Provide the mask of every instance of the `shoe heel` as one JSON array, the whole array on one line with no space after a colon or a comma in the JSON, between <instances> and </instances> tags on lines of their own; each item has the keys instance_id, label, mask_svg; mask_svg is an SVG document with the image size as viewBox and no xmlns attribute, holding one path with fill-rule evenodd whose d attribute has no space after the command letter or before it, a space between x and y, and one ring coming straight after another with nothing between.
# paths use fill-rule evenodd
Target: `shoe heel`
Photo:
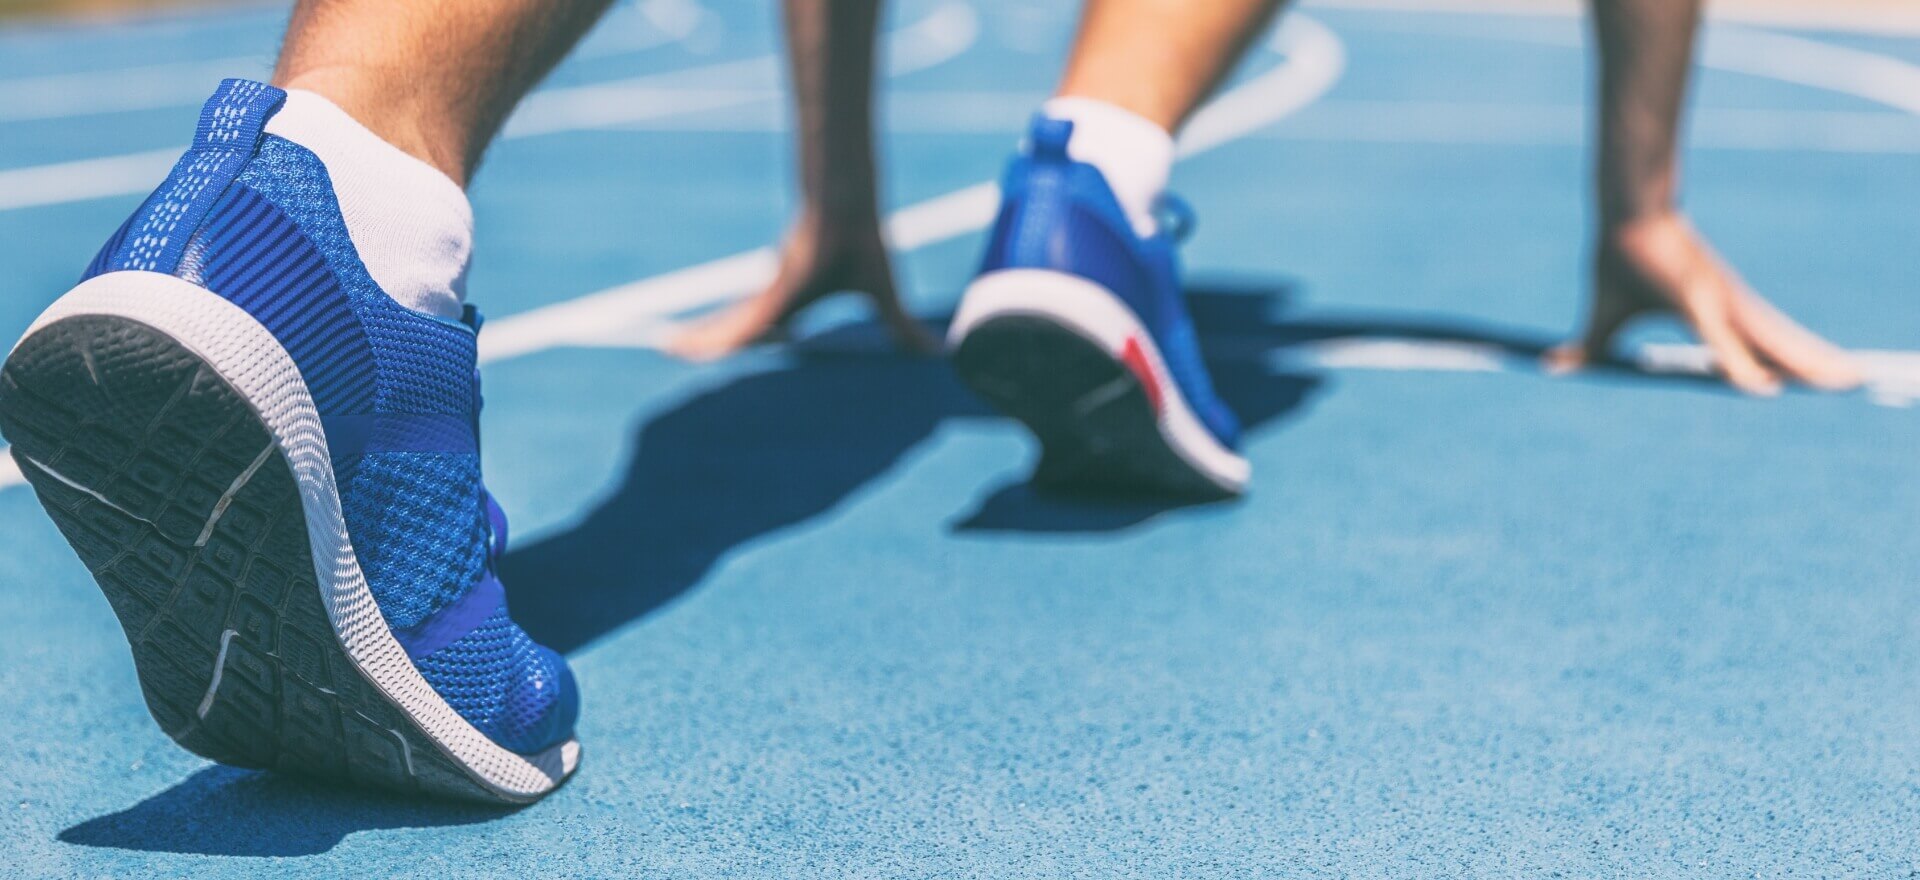
<instances>
[{"instance_id":1,"label":"shoe heel","mask_svg":"<svg viewBox=\"0 0 1920 880\"><path fill-rule=\"evenodd\" d=\"M91 572L123 625L150 712L166 733L192 752L223 763L291 772L354 784L500 804L526 804L550 792L577 767L579 746L572 740L536 756L521 756L492 745L433 693L394 640L363 582L340 516L322 431L299 372L270 334L237 307L178 278L147 272L113 272L91 279L50 306L0 367L0 431L40 501Z\"/></svg>"},{"instance_id":2,"label":"shoe heel","mask_svg":"<svg viewBox=\"0 0 1920 880\"><path fill-rule=\"evenodd\" d=\"M1238 495L1246 482L1246 462L1209 441L1172 385L1155 377L1164 374L1145 331L1112 294L1081 278L1047 270L1006 270L983 275L970 286L954 319L950 340L955 368L963 382L999 410L1027 425L1041 443L1041 456L1032 478L1036 486L1089 492L1215 499Z\"/></svg>"}]
</instances>

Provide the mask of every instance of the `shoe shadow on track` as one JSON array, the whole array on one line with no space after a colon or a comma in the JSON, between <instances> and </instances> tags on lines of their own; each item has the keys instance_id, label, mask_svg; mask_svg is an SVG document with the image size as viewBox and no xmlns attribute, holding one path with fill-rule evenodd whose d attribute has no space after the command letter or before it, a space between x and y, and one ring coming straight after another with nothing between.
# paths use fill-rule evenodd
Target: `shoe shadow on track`
<instances>
[{"instance_id":1,"label":"shoe shadow on track","mask_svg":"<svg viewBox=\"0 0 1920 880\"><path fill-rule=\"evenodd\" d=\"M516 619L536 640L568 652L669 602L702 579L718 560L741 544L822 515L890 469L950 417L987 417L942 360L894 353L874 329L862 326L827 334L782 354L779 367L743 376L690 399L637 427L625 475L576 526L511 550L498 563Z\"/></svg>"},{"instance_id":2,"label":"shoe shadow on track","mask_svg":"<svg viewBox=\"0 0 1920 880\"><path fill-rule=\"evenodd\" d=\"M705 577L713 565L736 547L826 513L894 467L947 419L993 417L954 377L944 361L895 354L875 326L854 325L813 338L783 353L781 366L733 379L639 425L621 481L574 527L511 549L499 564L516 618L537 640L569 652L672 601ZM1337 325L1289 322L1284 315L1292 284L1271 281L1203 286L1190 295L1195 318L1207 338L1240 355L1213 359L1212 370L1222 394L1253 432L1264 430L1301 410L1325 381L1313 373L1277 368L1264 349L1332 337L1382 333L1468 339L1538 352L1546 343L1463 326L1383 322ZM991 492L977 508L955 520L956 532L1099 533L1127 529L1181 505L1162 502L1036 494L1021 478Z\"/></svg>"},{"instance_id":3,"label":"shoe shadow on track","mask_svg":"<svg viewBox=\"0 0 1920 880\"><path fill-rule=\"evenodd\" d=\"M139 851L221 856L282 857L315 855L329 851L351 832L380 829L439 827L487 821L508 814L509 809L421 800L331 786L292 777L215 765L204 768L183 781L127 809L81 822L61 832L57 838L63 843Z\"/></svg>"},{"instance_id":4,"label":"shoe shadow on track","mask_svg":"<svg viewBox=\"0 0 1920 880\"><path fill-rule=\"evenodd\" d=\"M1536 361L1554 341L1543 336L1503 329L1458 319L1403 315L1359 315L1331 319L1298 317L1288 313L1297 286L1289 280L1217 278L1199 280L1187 289L1187 300L1217 393L1241 419L1245 434L1252 438L1295 415L1324 390L1328 380L1322 370L1289 362L1285 355L1301 347L1332 340L1406 340L1460 343L1481 347L1516 360ZM1176 502L1119 498L1074 497L1038 492L1028 482L1015 481L990 494L976 510L957 521L956 530L970 532L1012 531L1058 533L1108 532L1129 528L1183 505Z\"/></svg>"},{"instance_id":5,"label":"shoe shadow on track","mask_svg":"<svg viewBox=\"0 0 1920 880\"><path fill-rule=\"evenodd\" d=\"M626 472L618 485L573 528L512 549L499 563L515 618L535 639L568 652L673 600L702 579L720 558L742 544L824 514L892 468L948 419L994 417L957 380L945 360L897 354L876 326L858 323L813 337L783 353L783 366L750 374L695 397L638 427ZM1167 505L1027 497L1024 489L1011 489L995 502L986 517L1002 528L1106 530L1141 522ZM1246 376L1237 384L1261 413L1278 413L1297 405L1311 381L1303 376Z\"/></svg>"}]
</instances>

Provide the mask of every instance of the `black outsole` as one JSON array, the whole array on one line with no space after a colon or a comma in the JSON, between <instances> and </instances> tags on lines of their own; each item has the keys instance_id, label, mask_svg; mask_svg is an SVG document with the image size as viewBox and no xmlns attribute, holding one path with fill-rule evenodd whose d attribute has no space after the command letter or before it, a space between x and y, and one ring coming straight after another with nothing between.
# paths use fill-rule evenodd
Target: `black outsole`
<instances>
[{"instance_id":1,"label":"black outsole","mask_svg":"<svg viewBox=\"0 0 1920 880\"><path fill-rule=\"evenodd\" d=\"M367 678L345 653L321 602L297 486L285 459L255 409L207 364L166 334L138 322L110 316L80 316L49 324L22 342L0 370L0 428L41 502L97 581L126 632L149 711L165 732L190 751L223 764L287 772L355 785L494 803L510 802L451 758ZM220 499L240 483L223 510Z\"/></svg>"},{"instance_id":2,"label":"black outsole","mask_svg":"<svg viewBox=\"0 0 1920 880\"><path fill-rule=\"evenodd\" d=\"M1145 495L1191 500L1218 500L1235 496L1187 461L1163 437L1151 398L1140 379L1096 342L1053 320L1037 315L1010 315L991 318L970 329L952 354L961 380L995 408L1027 425L1043 449L1031 481L1038 489L1082 494Z\"/></svg>"}]
</instances>

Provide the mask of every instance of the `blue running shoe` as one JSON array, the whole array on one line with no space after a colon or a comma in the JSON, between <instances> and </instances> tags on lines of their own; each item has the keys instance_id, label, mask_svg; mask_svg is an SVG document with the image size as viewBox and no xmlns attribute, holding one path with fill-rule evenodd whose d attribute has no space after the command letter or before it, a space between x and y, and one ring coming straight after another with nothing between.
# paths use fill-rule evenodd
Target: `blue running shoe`
<instances>
[{"instance_id":1,"label":"blue running shoe","mask_svg":"<svg viewBox=\"0 0 1920 880\"><path fill-rule=\"evenodd\" d=\"M1249 480L1250 464L1237 453L1238 421L1214 393L1180 289L1174 236L1164 229L1144 240L1136 233L1099 170L1068 158L1071 123L1041 116L1033 121L1027 153L1012 160L1002 184L1003 201L980 272L967 289L951 326L949 342L960 378L994 406L1029 426L1043 447L1033 481L1040 486L1207 497L1237 496Z\"/></svg>"},{"instance_id":2,"label":"blue running shoe","mask_svg":"<svg viewBox=\"0 0 1920 880\"><path fill-rule=\"evenodd\" d=\"M348 235L327 170L311 151L264 130L286 94L261 83L228 80L205 107L194 143L170 176L105 246L80 282L40 316L0 369L0 429L44 506L97 580L129 638L147 704L164 731L189 750L225 764L290 771L391 789L511 804L532 802L558 786L577 766L577 692L566 662L511 622L493 564L506 539L504 518L482 485L478 453L477 314L451 322L402 307L373 282Z\"/></svg>"}]
</instances>

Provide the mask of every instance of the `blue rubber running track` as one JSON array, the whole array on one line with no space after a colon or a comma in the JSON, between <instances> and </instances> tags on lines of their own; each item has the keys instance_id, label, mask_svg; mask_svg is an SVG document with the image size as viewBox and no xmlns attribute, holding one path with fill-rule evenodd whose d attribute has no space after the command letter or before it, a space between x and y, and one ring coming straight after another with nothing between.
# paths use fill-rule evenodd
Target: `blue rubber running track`
<instances>
[{"instance_id":1,"label":"blue rubber running track","mask_svg":"<svg viewBox=\"0 0 1920 880\"><path fill-rule=\"evenodd\" d=\"M1186 877L1917 877L1920 865L1920 285L1920 32L1723 21L1706 38L1687 158L1689 210L1756 287L1817 330L1863 352L1872 380L1860 393L1747 400L1700 376L1700 351L1671 327L1634 335L1635 366L1555 379L1534 364L1582 310L1588 69L1581 21L1572 15L1418 11L1310 1L1258 49L1191 133L1174 183L1201 217L1187 254L1193 304L1222 394L1245 420L1254 484L1239 503L1168 508L1049 500L1023 488L1033 444L966 394L943 363L894 355L856 302L812 312L793 341L706 366L672 360L656 347L677 323L752 290L792 204L777 17L763 2L622 4L514 120L472 190L481 234L469 295L486 310L486 474L517 527L503 571L517 618L574 662L583 691L582 772L552 798L516 814L394 799L209 765L173 745L147 716L117 621L18 475L0 467L1 864L27 876ZM0 332L10 341L67 285L190 137L196 107L222 76L263 76L284 12L256 9L87 26L16 26L0 33ZM937 326L978 260L998 170L1059 68L1073 5L989 0L902 0L888 22L886 190L909 305Z\"/></svg>"}]
</instances>

